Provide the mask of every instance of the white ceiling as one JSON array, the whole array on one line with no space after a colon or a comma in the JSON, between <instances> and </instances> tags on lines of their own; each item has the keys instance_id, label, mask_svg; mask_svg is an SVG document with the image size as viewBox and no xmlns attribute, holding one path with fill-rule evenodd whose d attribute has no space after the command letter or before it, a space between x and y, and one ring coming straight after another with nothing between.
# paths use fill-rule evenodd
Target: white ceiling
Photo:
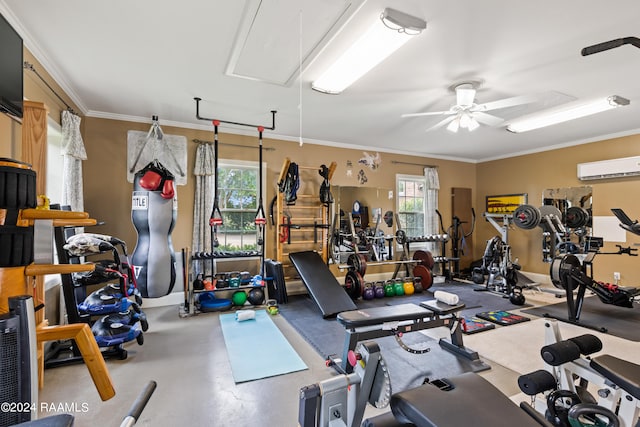
<instances>
[{"instance_id":1,"label":"white ceiling","mask_svg":"<svg viewBox=\"0 0 640 427\"><path fill-rule=\"evenodd\" d=\"M159 116L161 124L210 129L210 123L196 118L194 97L201 97L200 116L227 121L272 126L270 110L276 110L275 130L264 132L266 137L350 147L477 162L636 133L640 128L640 49L627 45L586 57L580 55L581 48L621 37L640 36L640 3L636 0L541 0L535 1L475 0L230 0L120 0L102 1L76 0L0 0L0 11L22 35L26 45L87 116L151 122L152 115ZM481 81L475 102L482 103L520 95L543 94L547 106L560 101L618 95L629 99L632 105L571 122L521 134L509 133L503 125L454 134L443 128L425 133L441 116L402 118L400 114L449 109L456 101L451 85L467 80ZM360 33L387 6L427 20L427 29L341 94L328 96L311 90L310 84L339 53L339 49ZM543 107L543 103L491 112L507 120ZM226 125L220 131L255 134L250 128Z\"/></svg>"}]
</instances>

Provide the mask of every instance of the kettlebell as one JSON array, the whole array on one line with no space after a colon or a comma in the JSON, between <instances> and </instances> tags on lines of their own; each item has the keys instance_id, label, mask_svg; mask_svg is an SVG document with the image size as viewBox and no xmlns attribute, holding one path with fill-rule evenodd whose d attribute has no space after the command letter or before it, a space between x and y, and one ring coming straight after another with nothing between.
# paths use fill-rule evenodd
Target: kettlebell
<instances>
[{"instance_id":1,"label":"kettlebell","mask_svg":"<svg viewBox=\"0 0 640 427\"><path fill-rule=\"evenodd\" d=\"M386 282L384 288L386 297L391 297L395 296L395 294L394 283L390 280Z\"/></svg>"},{"instance_id":2,"label":"kettlebell","mask_svg":"<svg viewBox=\"0 0 640 427\"><path fill-rule=\"evenodd\" d=\"M407 295L413 295L415 290L413 282L408 278L406 278L403 284L404 294Z\"/></svg>"},{"instance_id":3,"label":"kettlebell","mask_svg":"<svg viewBox=\"0 0 640 427\"><path fill-rule=\"evenodd\" d=\"M394 289L395 293L396 296L400 296L404 295L404 283L401 281L396 281L394 285Z\"/></svg>"},{"instance_id":4,"label":"kettlebell","mask_svg":"<svg viewBox=\"0 0 640 427\"><path fill-rule=\"evenodd\" d=\"M571 407L575 406L577 404L581 403L579 396L574 392L567 390L554 390L547 397L547 409L545 413L545 418L555 426L558 427L571 427L568 418L568 413ZM568 402L564 400L568 398Z\"/></svg>"},{"instance_id":5,"label":"kettlebell","mask_svg":"<svg viewBox=\"0 0 640 427\"><path fill-rule=\"evenodd\" d=\"M377 298L383 298L385 297L385 293L384 282L377 282L374 287L374 291L376 299Z\"/></svg>"},{"instance_id":6,"label":"kettlebell","mask_svg":"<svg viewBox=\"0 0 640 427\"><path fill-rule=\"evenodd\" d=\"M524 304L525 302L525 297L520 289L516 289L510 294L509 299L512 304L517 305L519 306Z\"/></svg>"},{"instance_id":7,"label":"kettlebell","mask_svg":"<svg viewBox=\"0 0 640 427\"><path fill-rule=\"evenodd\" d=\"M370 300L374 299L375 295L374 288L373 290L373 285L370 283L366 283L363 292L363 299L366 300Z\"/></svg>"},{"instance_id":8,"label":"kettlebell","mask_svg":"<svg viewBox=\"0 0 640 427\"><path fill-rule=\"evenodd\" d=\"M196 290L203 290L205 286L204 287L204 283L202 279L202 275L200 274L198 274L198 275L194 281L193 282L193 289Z\"/></svg>"},{"instance_id":9,"label":"kettlebell","mask_svg":"<svg viewBox=\"0 0 640 427\"><path fill-rule=\"evenodd\" d=\"M417 293L422 293L424 289L423 288L422 283L422 279L419 277L414 277L413 280L414 288L414 292Z\"/></svg>"}]
</instances>

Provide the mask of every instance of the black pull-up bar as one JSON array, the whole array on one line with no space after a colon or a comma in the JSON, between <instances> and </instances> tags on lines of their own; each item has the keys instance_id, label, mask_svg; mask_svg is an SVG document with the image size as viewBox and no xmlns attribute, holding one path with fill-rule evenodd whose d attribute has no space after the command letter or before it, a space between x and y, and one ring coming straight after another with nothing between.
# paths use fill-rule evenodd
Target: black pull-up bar
<instances>
[{"instance_id":1,"label":"black pull-up bar","mask_svg":"<svg viewBox=\"0 0 640 427\"><path fill-rule=\"evenodd\" d=\"M261 128L271 130L275 130L275 116L277 112L276 110L271 110L272 118L272 126L268 127L261 125L257 125L237 122L220 120L211 118L201 117L199 111L199 104L202 98L197 97L193 97L196 102L196 118L200 120L208 121L213 122L214 120L220 123L222 123L243 126L257 128Z\"/></svg>"}]
</instances>

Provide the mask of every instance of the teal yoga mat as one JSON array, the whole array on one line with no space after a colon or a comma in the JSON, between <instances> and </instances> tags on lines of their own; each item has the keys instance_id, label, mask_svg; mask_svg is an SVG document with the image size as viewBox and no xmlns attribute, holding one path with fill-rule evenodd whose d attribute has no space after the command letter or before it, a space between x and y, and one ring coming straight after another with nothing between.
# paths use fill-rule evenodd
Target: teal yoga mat
<instances>
[{"instance_id":1,"label":"teal yoga mat","mask_svg":"<svg viewBox=\"0 0 640 427\"><path fill-rule=\"evenodd\" d=\"M234 380L238 383L304 370L308 368L272 320L265 310L255 310L255 319L236 321L236 313L220 314L220 321Z\"/></svg>"}]
</instances>

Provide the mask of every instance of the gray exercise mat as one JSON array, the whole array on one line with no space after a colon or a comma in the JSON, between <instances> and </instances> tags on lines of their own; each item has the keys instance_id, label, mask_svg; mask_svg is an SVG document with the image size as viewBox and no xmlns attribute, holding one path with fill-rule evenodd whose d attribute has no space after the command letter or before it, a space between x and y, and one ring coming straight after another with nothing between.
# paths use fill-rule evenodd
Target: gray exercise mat
<instances>
[{"instance_id":1,"label":"gray exercise mat","mask_svg":"<svg viewBox=\"0 0 640 427\"><path fill-rule=\"evenodd\" d=\"M637 327L640 323L640 307L636 304L631 308L620 307L609 304L605 304L595 296L585 297L580 317L580 323L591 326L606 328L608 333L614 336L636 342L640 342L640 328ZM547 314L556 318L568 319L567 303L563 302L555 304L523 310L523 313L543 317Z\"/></svg>"}]
</instances>

